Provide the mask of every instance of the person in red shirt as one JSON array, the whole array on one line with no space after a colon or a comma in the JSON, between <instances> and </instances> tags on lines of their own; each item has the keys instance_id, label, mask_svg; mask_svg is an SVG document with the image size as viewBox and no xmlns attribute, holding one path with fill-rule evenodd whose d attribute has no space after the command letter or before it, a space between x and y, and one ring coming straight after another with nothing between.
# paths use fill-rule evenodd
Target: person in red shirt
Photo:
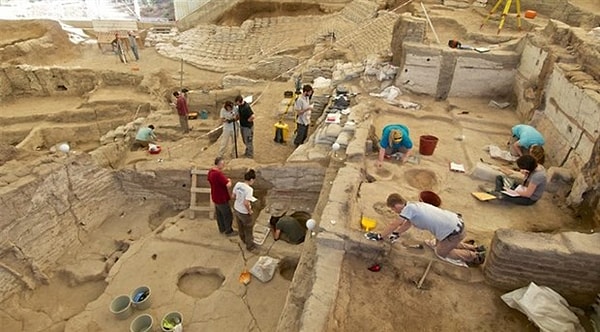
<instances>
[{"instance_id":1,"label":"person in red shirt","mask_svg":"<svg viewBox=\"0 0 600 332\"><path fill-rule=\"evenodd\" d=\"M188 121L188 116L189 112L186 98L185 98L184 94L181 93L177 91L176 90L173 94L176 98L176 107L179 118L180 123L183 133L186 134L189 132Z\"/></svg>"},{"instance_id":2,"label":"person in red shirt","mask_svg":"<svg viewBox=\"0 0 600 332\"><path fill-rule=\"evenodd\" d=\"M233 214L229 202L231 198L230 191L232 184L231 179L227 178L222 171L224 169L225 163L223 158L217 157L214 162L214 167L209 170L207 178L210 184L211 192L211 199L215 205L215 214L217 221L217 223L220 233L230 236L236 236L238 233L232 229Z\"/></svg>"}]
</instances>

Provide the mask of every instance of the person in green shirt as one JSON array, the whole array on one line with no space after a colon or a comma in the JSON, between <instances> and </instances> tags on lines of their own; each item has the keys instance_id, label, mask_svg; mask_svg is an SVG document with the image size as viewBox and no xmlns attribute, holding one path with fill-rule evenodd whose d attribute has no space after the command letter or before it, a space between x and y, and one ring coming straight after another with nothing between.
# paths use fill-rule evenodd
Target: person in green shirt
<instances>
[{"instance_id":1,"label":"person in green shirt","mask_svg":"<svg viewBox=\"0 0 600 332\"><path fill-rule=\"evenodd\" d=\"M136 135L135 140L135 144L144 148L148 148L149 144L154 144L157 139L157 138L154 132L155 127L152 124L147 127L143 127L139 129Z\"/></svg>"},{"instance_id":2,"label":"person in green shirt","mask_svg":"<svg viewBox=\"0 0 600 332\"><path fill-rule=\"evenodd\" d=\"M285 215L286 211L279 208L271 208L271 213L270 224L273 231L273 236L275 241L282 239L291 244L299 244L304 242L306 233L306 228L302 226L298 220L292 216Z\"/></svg>"}]
</instances>

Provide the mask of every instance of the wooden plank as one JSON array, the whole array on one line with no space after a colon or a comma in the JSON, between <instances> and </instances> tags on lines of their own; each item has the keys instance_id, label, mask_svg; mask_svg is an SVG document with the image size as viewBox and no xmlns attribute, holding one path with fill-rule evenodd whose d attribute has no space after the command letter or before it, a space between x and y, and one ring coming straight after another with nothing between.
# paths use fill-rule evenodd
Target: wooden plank
<instances>
[{"instance_id":1,"label":"wooden plank","mask_svg":"<svg viewBox=\"0 0 600 332\"><path fill-rule=\"evenodd\" d=\"M192 193L197 193L210 194L211 191L210 188L192 187L191 190Z\"/></svg>"},{"instance_id":2,"label":"wooden plank","mask_svg":"<svg viewBox=\"0 0 600 332\"><path fill-rule=\"evenodd\" d=\"M206 175L204 176L208 175L208 170L204 169L192 169L191 172L192 175L196 174L197 175Z\"/></svg>"}]
</instances>

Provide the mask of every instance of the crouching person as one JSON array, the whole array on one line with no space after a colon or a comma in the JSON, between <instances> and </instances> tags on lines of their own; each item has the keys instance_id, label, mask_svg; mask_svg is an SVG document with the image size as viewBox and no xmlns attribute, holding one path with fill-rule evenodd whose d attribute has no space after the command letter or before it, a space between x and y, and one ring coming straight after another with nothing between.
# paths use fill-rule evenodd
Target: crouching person
<instances>
[{"instance_id":1,"label":"crouching person","mask_svg":"<svg viewBox=\"0 0 600 332\"><path fill-rule=\"evenodd\" d=\"M306 228L302 226L299 220L291 216L286 215L286 211L282 209L272 208L270 222L271 228L273 232L273 236L275 241L281 239L291 244L300 244L304 242L306 233Z\"/></svg>"},{"instance_id":2,"label":"crouching person","mask_svg":"<svg viewBox=\"0 0 600 332\"><path fill-rule=\"evenodd\" d=\"M429 231L435 236L435 240L427 241L427 244L433 248L438 256L462 261L471 266L475 266L483 264L485 257L485 248L481 246L479 247L463 242L465 235L465 229L463 220L461 215L450 211L439 208L424 202L408 202L400 195L396 193L388 195L386 203L388 207L398 214L396 218L392 221L382 233L377 233L371 232L364 234L369 240L380 241L388 237L393 242L399 239L400 234L404 233L412 226Z\"/></svg>"}]
</instances>

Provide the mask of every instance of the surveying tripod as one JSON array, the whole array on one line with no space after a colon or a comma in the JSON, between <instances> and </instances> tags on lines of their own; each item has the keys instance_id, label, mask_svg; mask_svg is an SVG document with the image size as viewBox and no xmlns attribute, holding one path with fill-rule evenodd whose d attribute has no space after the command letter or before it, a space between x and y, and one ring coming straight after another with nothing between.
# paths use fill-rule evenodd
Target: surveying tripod
<instances>
[{"instance_id":1,"label":"surveying tripod","mask_svg":"<svg viewBox=\"0 0 600 332\"><path fill-rule=\"evenodd\" d=\"M501 15L501 19L499 24L498 35L502 29L511 6L513 0L506 0L506 5L505 3L504 9ZM484 20L480 27L481 30L489 19L495 12L500 6L504 0L497 0L496 4L493 7L489 13ZM516 12L518 30L521 31L521 11L520 0L516 0L516 6L517 14Z\"/></svg>"}]
</instances>

